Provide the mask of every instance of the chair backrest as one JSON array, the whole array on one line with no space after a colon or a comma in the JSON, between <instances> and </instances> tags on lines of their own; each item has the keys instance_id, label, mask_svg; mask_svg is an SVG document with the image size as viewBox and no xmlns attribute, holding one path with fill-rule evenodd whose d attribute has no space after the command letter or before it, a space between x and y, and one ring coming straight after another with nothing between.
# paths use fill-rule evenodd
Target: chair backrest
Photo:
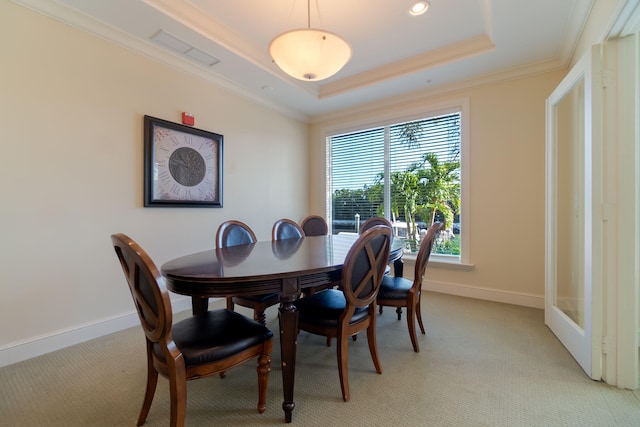
<instances>
[{"instance_id":1,"label":"chair backrest","mask_svg":"<svg viewBox=\"0 0 640 427\"><path fill-rule=\"evenodd\" d=\"M327 223L323 217L316 215L309 215L301 221L301 226L304 232L305 236L319 236L328 234L328 227Z\"/></svg>"},{"instance_id":2,"label":"chair backrest","mask_svg":"<svg viewBox=\"0 0 640 427\"><path fill-rule=\"evenodd\" d=\"M255 234L251 228L243 222L235 220L230 220L222 223L218 228L216 234L216 247L218 248L255 243L257 239Z\"/></svg>"},{"instance_id":3,"label":"chair backrest","mask_svg":"<svg viewBox=\"0 0 640 427\"><path fill-rule=\"evenodd\" d=\"M443 227L443 223L439 222L434 222L429 228L421 244L415 261L414 280L413 287L421 290L422 283L426 268L432 249L435 238L437 234Z\"/></svg>"},{"instance_id":4,"label":"chair backrest","mask_svg":"<svg viewBox=\"0 0 640 427\"><path fill-rule=\"evenodd\" d=\"M300 248L304 239L300 238L291 238L293 239L288 239L272 240L272 251L275 256L280 259L287 259L294 255Z\"/></svg>"},{"instance_id":5,"label":"chair backrest","mask_svg":"<svg viewBox=\"0 0 640 427\"><path fill-rule=\"evenodd\" d=\"M170 298L165 286L163 277L147 253L134 241L126 235L119 233L111 236L111 240L129 286L139 318L147 340L153 343L162 343L166 345L171 339L172 312Z\"/></svg>"},{"instance_id":6,"label":"chair backrest","mask_svg":"<svg viewBox=\"0 0 640 427\"><path fill-rule=\"evenodd\" d=\"M293 239L298 239L304 237L304 232L302 228L294 221L289 219L283 218L275 222L272 229L272 240Z\"/></svg>"},{"instance_id":7,"label":"chair backrest","mask_svg":"<svg viewBox=\"0 0 640 427\"><path fill-rule=\"evenodd\" d=\"M372 227L378 225L382 225L387 227L391 229L393 227L392 226L391 222L386 219L382 217L374 217L365 221L360 228L359 234L363 233Z\"/></svg>"},{"instance_id":8,"label":"chair backrest","mask_svg":"<svg viewBox=\"0 0 640 427\"><path fill-rule=\"evenodd\" d=\"M342 288L349 306L364 307L375 301L388 261L391 238L391 228L381 225L373 227L361 234L352 246L346 256L342 271Z\"/></svg>"}]
</instances>

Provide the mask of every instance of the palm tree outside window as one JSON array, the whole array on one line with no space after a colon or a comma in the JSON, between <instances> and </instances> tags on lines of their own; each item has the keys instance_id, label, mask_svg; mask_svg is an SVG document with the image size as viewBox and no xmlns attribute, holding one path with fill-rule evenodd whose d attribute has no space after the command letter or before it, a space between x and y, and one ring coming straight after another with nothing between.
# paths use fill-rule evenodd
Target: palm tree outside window
<instances>
[{"instance_id":1,"label":"palm tree outside window","mask_svg":"<svg viewBox=\"0 0 640 427\"><path fill-rule=\"evenodd\" d=\"M328 182L332 197L329 216L333 233L356 231L356 217L361 223L374 216L382 216L394 223L394 233L406 239L413 253L419 246L420 240L433 221L445 222L445 230L438 239L433 250L434 254L460 257L461 163L461 111L456 111L404 122L332 136L327 139L330 156L330 174Z\"/></svg>"}]
</instances>

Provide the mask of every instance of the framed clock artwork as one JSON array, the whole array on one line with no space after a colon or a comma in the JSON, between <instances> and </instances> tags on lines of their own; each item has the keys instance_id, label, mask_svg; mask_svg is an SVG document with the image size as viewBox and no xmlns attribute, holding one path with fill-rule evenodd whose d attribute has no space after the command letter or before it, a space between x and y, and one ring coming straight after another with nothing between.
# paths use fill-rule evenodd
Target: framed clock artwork
<instances>
[{"instance_id":1,"label":"framed clock artwork","mask_svg":"<svg viewBox=\"0 0 640 427\"><path fill-rule=\"evenodd\" d=\"M144 126L145 163L144 170L144 207L222 207L222 163L223 139L222 135L144 115Z\"/></svg>"}]
</instances>

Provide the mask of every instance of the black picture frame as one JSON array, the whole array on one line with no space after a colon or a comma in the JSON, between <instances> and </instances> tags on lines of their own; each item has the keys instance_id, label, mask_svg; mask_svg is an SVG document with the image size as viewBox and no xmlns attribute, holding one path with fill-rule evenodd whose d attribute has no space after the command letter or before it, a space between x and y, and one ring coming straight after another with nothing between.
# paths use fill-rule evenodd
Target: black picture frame
<instances>
[{"instance_id":1,"label":"black picture frame","mask_svg":"<svg viewBox=\"0 0 640 427\"><path fill-rule=\"evenodd\" d=\"M145 115L144 120L144 207L209 207L222 208L223 170L223 135Z\"/></svg>"}]
</instances>

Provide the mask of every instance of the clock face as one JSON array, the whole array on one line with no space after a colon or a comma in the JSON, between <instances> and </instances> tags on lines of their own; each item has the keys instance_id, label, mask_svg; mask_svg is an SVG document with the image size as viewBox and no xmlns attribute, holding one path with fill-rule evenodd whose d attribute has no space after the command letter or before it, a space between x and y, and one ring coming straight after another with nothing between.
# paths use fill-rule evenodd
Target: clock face
<instances>
[{"instance_id":1,"label":"clock face","mask_svg":"<svg viewBox=\"0 0 640 427\"><path fill-rule=\"evenodd\" d=\"M188 187L198 186L205 178L206 172L206 164L202 155L195 149L188 147L180 147L170 155L168 164L171 177L177 182L183 186Z\"/></svg>"},{"instance_id":2,"label":"clock face","mask_svg":"<svg viewBox=\"0 0 640 427\"><path fill-rule=\"evenodd\" d=\"M186 201L213 201L216 193L218 175L216 170L217 146L213 139L155 125L153 132L154 141L153 156L153 200Z\"/></svg>"}]
</instances>

